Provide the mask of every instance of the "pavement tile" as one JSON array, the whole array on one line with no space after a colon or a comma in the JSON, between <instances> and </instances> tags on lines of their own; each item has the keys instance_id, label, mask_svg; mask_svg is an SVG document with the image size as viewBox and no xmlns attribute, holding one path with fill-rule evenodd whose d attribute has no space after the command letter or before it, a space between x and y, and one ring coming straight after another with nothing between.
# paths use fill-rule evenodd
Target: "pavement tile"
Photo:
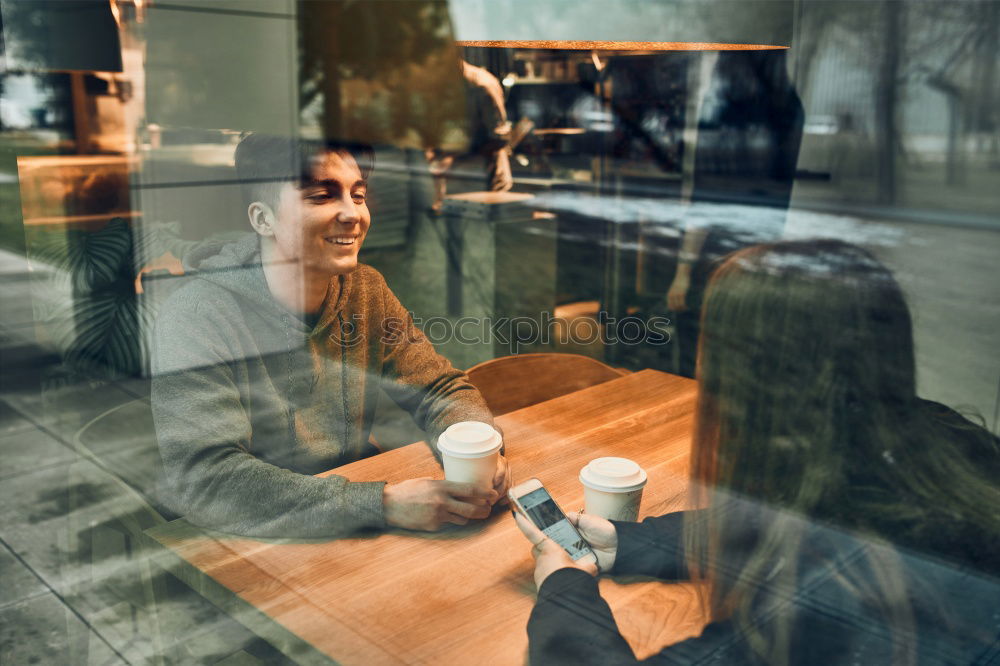
<instances>
[{"instance_id":1,"label":"pavement tile","mask_svg":"<svg viewBox=\"0 0 1000 666\"><path fill-rule=\"evenodd\" d=\"M143 596L141 558L151 556L144 547L125 547L124 530L114 518L132 515L142 507L133 495L124 490L122 484L86 460L70 464L56 465L11 477L0 483L0 537L129 661L145 661L154 651L152 619L146 611L147 599ZM213 663L242 649L259 654L262 647L252 634L189 588L166 574L154 563L148 571L166 581L159 588L166 596L157 600L161 649L181 663ZM1 560L5 598L46 592L39 581L34 587L25 576L31 574L5 550L8 561ZM31 656L19 642L39 639L28 632L28 627L11 627L5 649L20 660ZM11 613L7 619L15 625L36 621L25 612ZM20 575L7 592L7 569L15 565L21 567ZM86 663L79 661L45 660L37 663Z\"/></svg>"},{"instance_id":2,"label":"pavement tile","mask_svg":"<svg viewBox=\"0 0 1000 666\"><path fill-rule=\"evenodd\" d=\"M4 461L0 471L0 480L49 466L69 463L75 461L77 457L68 445L39 429L29 422L25 421L28 427L0 434L0 457Z\"/></svg>"},{"instance_id":3,"label":"pavement tile","mask_svg":"<svg viewBox=\"0 0 1000 666\"><path fill-rule=\"evenodd\" d=\"M93 576L87 552L87 537L91 526L135 510L137 503L133 497L123 492L120 483L89 462L81 461L63 465L54 465L5 479L0 485L0 537L52 586L61 591L72 588Z\"/></svg>"},{"instance_id":4,"label":"pavement tile","mask_svg":"<svg viewBox=\"0 0 1000 666\"><path fill-rule=\"evenodd\" d=\"M70 443L80 430L93 419L135 399L132 395L111 384L103 382L83 382L59 386L42 384L39 390L34 391L30 390L14 394L7 394L3 397L7 403L28 419L49 430L59 437Z\"/></svg>"},{"instance_id":5,"label":"pavement tile","mask_svg":"<svg viewBox=\"0 0 1000 666\"><path fill-rule=\"evenodd\" d=\"M49 593L44 584L26 567L4 547L0 544L0 608L34 597Z\"/></svg>"},{"instance_id":6,"label":"pavement tile","mask_svg":"<svg viewBox=\"0 0 1000 666\"><path fill-rule=\"evenodd\" d=\"M35 429L34 424L0 398L0 438L9 434L23 432L29 430Z\"/></svg>"},{"instance_id":7,"label":"pavement tile","mask_svg":"<svg viewBox=\"0 0 1000 666\"><path fill-rule=\"evenodd\" d=\"M122 379L116 380L115 384L121 389L137 398L145 399L149 400L151 388L151 379L143 377L130 377Z\"/></svg>"},{"instance_id":8,"label":"pavement tile","mask_svg":"<svg viewBox=\"0 0 1000 666\"><path fill-rule=\"evenodd\" d=\"M73 613L52 594L47 594L0 608L0 664L85 664L89 666L106 666L126 663Z\"/></svg>"},{"instance_id":9,"label":"pavement tile","mask_svg":"<svg viewBox=\"0 0 1000 666\"><path fill-rule=\"evenodd\" d=\"M35 323L11 325L6 322L0 326L0 347L5 347L19 345L38 345Z\"/></svg>"},{"instance_id":10,"label":"pavement tile","mask_svg":"<svg viewBox=\"0 0 1000 666\"><path fill-rule=\"evenodd\" d=\"M34 322L31 288L32 277L27 274L0 274L0 288L3 294L3 316L5 325L12 326L30 324Z\"/></svg>"},{"instance_id":11,"label":"pavement tile","mask_svg":"<svg viewBox=\"0 0 1000 666\"><path fill-rule=\"evenodd\" d=\"M144 603L139 570L133 557L147 557L146 551L125 542L123 530L114 519L133 514L141 505L119 482L89 462L81 461L68 464L56 465L8 478L0 486L0 538L60 595L64 600L132 661L142 661L152 653L147 617L134 614ZM46 661L43 663L87 663L78 661ZM11 621L23 621L23 616L14 616ZM27 640L28 636L22 633L16 638ZM19 590L28 583L21 580Z\"/></svg>"}]
</instances>

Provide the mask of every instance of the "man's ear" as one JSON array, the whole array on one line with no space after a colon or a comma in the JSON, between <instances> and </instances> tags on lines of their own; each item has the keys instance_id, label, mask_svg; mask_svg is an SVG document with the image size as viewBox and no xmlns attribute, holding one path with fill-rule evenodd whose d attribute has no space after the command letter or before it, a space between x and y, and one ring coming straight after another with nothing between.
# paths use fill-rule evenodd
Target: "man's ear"
<instances>
[{"instance_id":1,"label":"man's ear","mask_svg":"<svg viewBox=\"0 0 1000 666\"><path fill-rule=\"evenodd\" d=\"M254 230L260 235L266 237L270 237L274 235L272 226L275 218L273 211L268 205L262 202L257 201L250 204L247 211L250 223Z\"/></svg>"}]
</instances>

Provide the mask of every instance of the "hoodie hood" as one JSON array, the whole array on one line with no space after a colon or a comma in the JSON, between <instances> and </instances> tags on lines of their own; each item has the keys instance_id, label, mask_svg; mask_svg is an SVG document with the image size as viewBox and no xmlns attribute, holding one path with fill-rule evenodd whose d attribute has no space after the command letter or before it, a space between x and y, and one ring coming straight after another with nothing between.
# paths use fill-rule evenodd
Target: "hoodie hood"
<instances>
[{"instance_id":1,"label":"hoodie hood","mask_svg":"<svg viewBox=\"0 0 1000 666\"><path fill-rule=\"evenodd\" d=\"M184 270L189 273L249 264L255 257L259 257L259 244L255 234L245 233L234 239L211 239L200 242L186 252L182 259Z\"/></svg>"},{"instance_id":2,"label":"hoodie hood","mask_svg":"<svg viewBox=\"0 0 1000 666\"><path fill-rule=\"evenodd\" d=\"M315 329L311 329L297 316L274 299L268 287L261 263L259 239L255 233L248 233L234 241L207 241L194 247L184 255L183 264L186 273L224 288L255 308L278 315L289 327L308 333L326 326L345 307L350 286L350 274L330 278L339 281L339 289L331 290L337 294L336 303L324 302L320 319Z\"/></svg>"}]
</instances>

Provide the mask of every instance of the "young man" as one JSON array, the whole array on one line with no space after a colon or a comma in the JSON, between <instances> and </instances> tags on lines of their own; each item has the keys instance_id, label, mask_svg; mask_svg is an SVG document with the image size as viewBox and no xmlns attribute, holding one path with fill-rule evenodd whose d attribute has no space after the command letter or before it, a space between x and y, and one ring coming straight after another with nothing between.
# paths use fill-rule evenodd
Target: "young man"
<instances>
[{"instance_id":1,"label":"young man","mask_svg":"<svg viewBox=\"0 0 1000 666\"><path fill-rule=\"evenodd\" d=\"M337 475L318 479L315 474L378 452L368 441L381 387L412 415L433 441L452 423L471 420L493 423L483 398L464 375L433 349L375 269L358 263L358 252L371 223L366 201L366 180L374 158L366 147L250 135L236 149L236 167L248 202L247 215L255 233L231 244L207 246L184 257L195 278L170 297L160 315L156 332L152 405L165 473L164 502L197 525L252 536L338 536L366 527L396 526L427 531L486 517L508 484L506 460L501 459L492 489L429 479L414 479L395 484L350 481Z\"/></svg>"}]
</instances>

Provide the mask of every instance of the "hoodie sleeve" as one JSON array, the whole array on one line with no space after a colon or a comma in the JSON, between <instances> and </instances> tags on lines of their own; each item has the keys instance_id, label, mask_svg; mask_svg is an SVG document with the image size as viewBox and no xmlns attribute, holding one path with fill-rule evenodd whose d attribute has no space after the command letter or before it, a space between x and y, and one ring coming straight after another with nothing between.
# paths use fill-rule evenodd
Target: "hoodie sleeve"
<instances>
[{"instance_id":1,"label":"hoodie sleeve","mask_svg":"<svg viewBox=\"0 0 1000 666\"><path fill-rule=\"evenodd\" d=\"M236 377L238 363L228 361L224 343L227 338L219 323L197 313L198 307L179 307L169 301L156 325L152 408L164 469L163 502L195 524L217 530L255 537L325 537L345 535L363 527L383 527L382 482L358 483L336 476L321 478L300 474L262 461L250 453L251 424L241 400Z\"/></svg>"},{"instance_id":2,"label":"hoodie sleeve","mask_svg":"<svg viewBox=\"0 0 1000 666\"><path fill-rule=\"evenodd\" d=\"M436 351L428 339L414 324L412 317L379 275L383 313L381 333L384 349L382 368L383 384L387 393L398 405L412 414L416 422L434 441L451 424L463 421L479 421L493 425L493 417L482 396L469 380L465 373L453 367L450 362ZM436 446L431 448L437 454Z\"/></svg>"}]
</instances>

